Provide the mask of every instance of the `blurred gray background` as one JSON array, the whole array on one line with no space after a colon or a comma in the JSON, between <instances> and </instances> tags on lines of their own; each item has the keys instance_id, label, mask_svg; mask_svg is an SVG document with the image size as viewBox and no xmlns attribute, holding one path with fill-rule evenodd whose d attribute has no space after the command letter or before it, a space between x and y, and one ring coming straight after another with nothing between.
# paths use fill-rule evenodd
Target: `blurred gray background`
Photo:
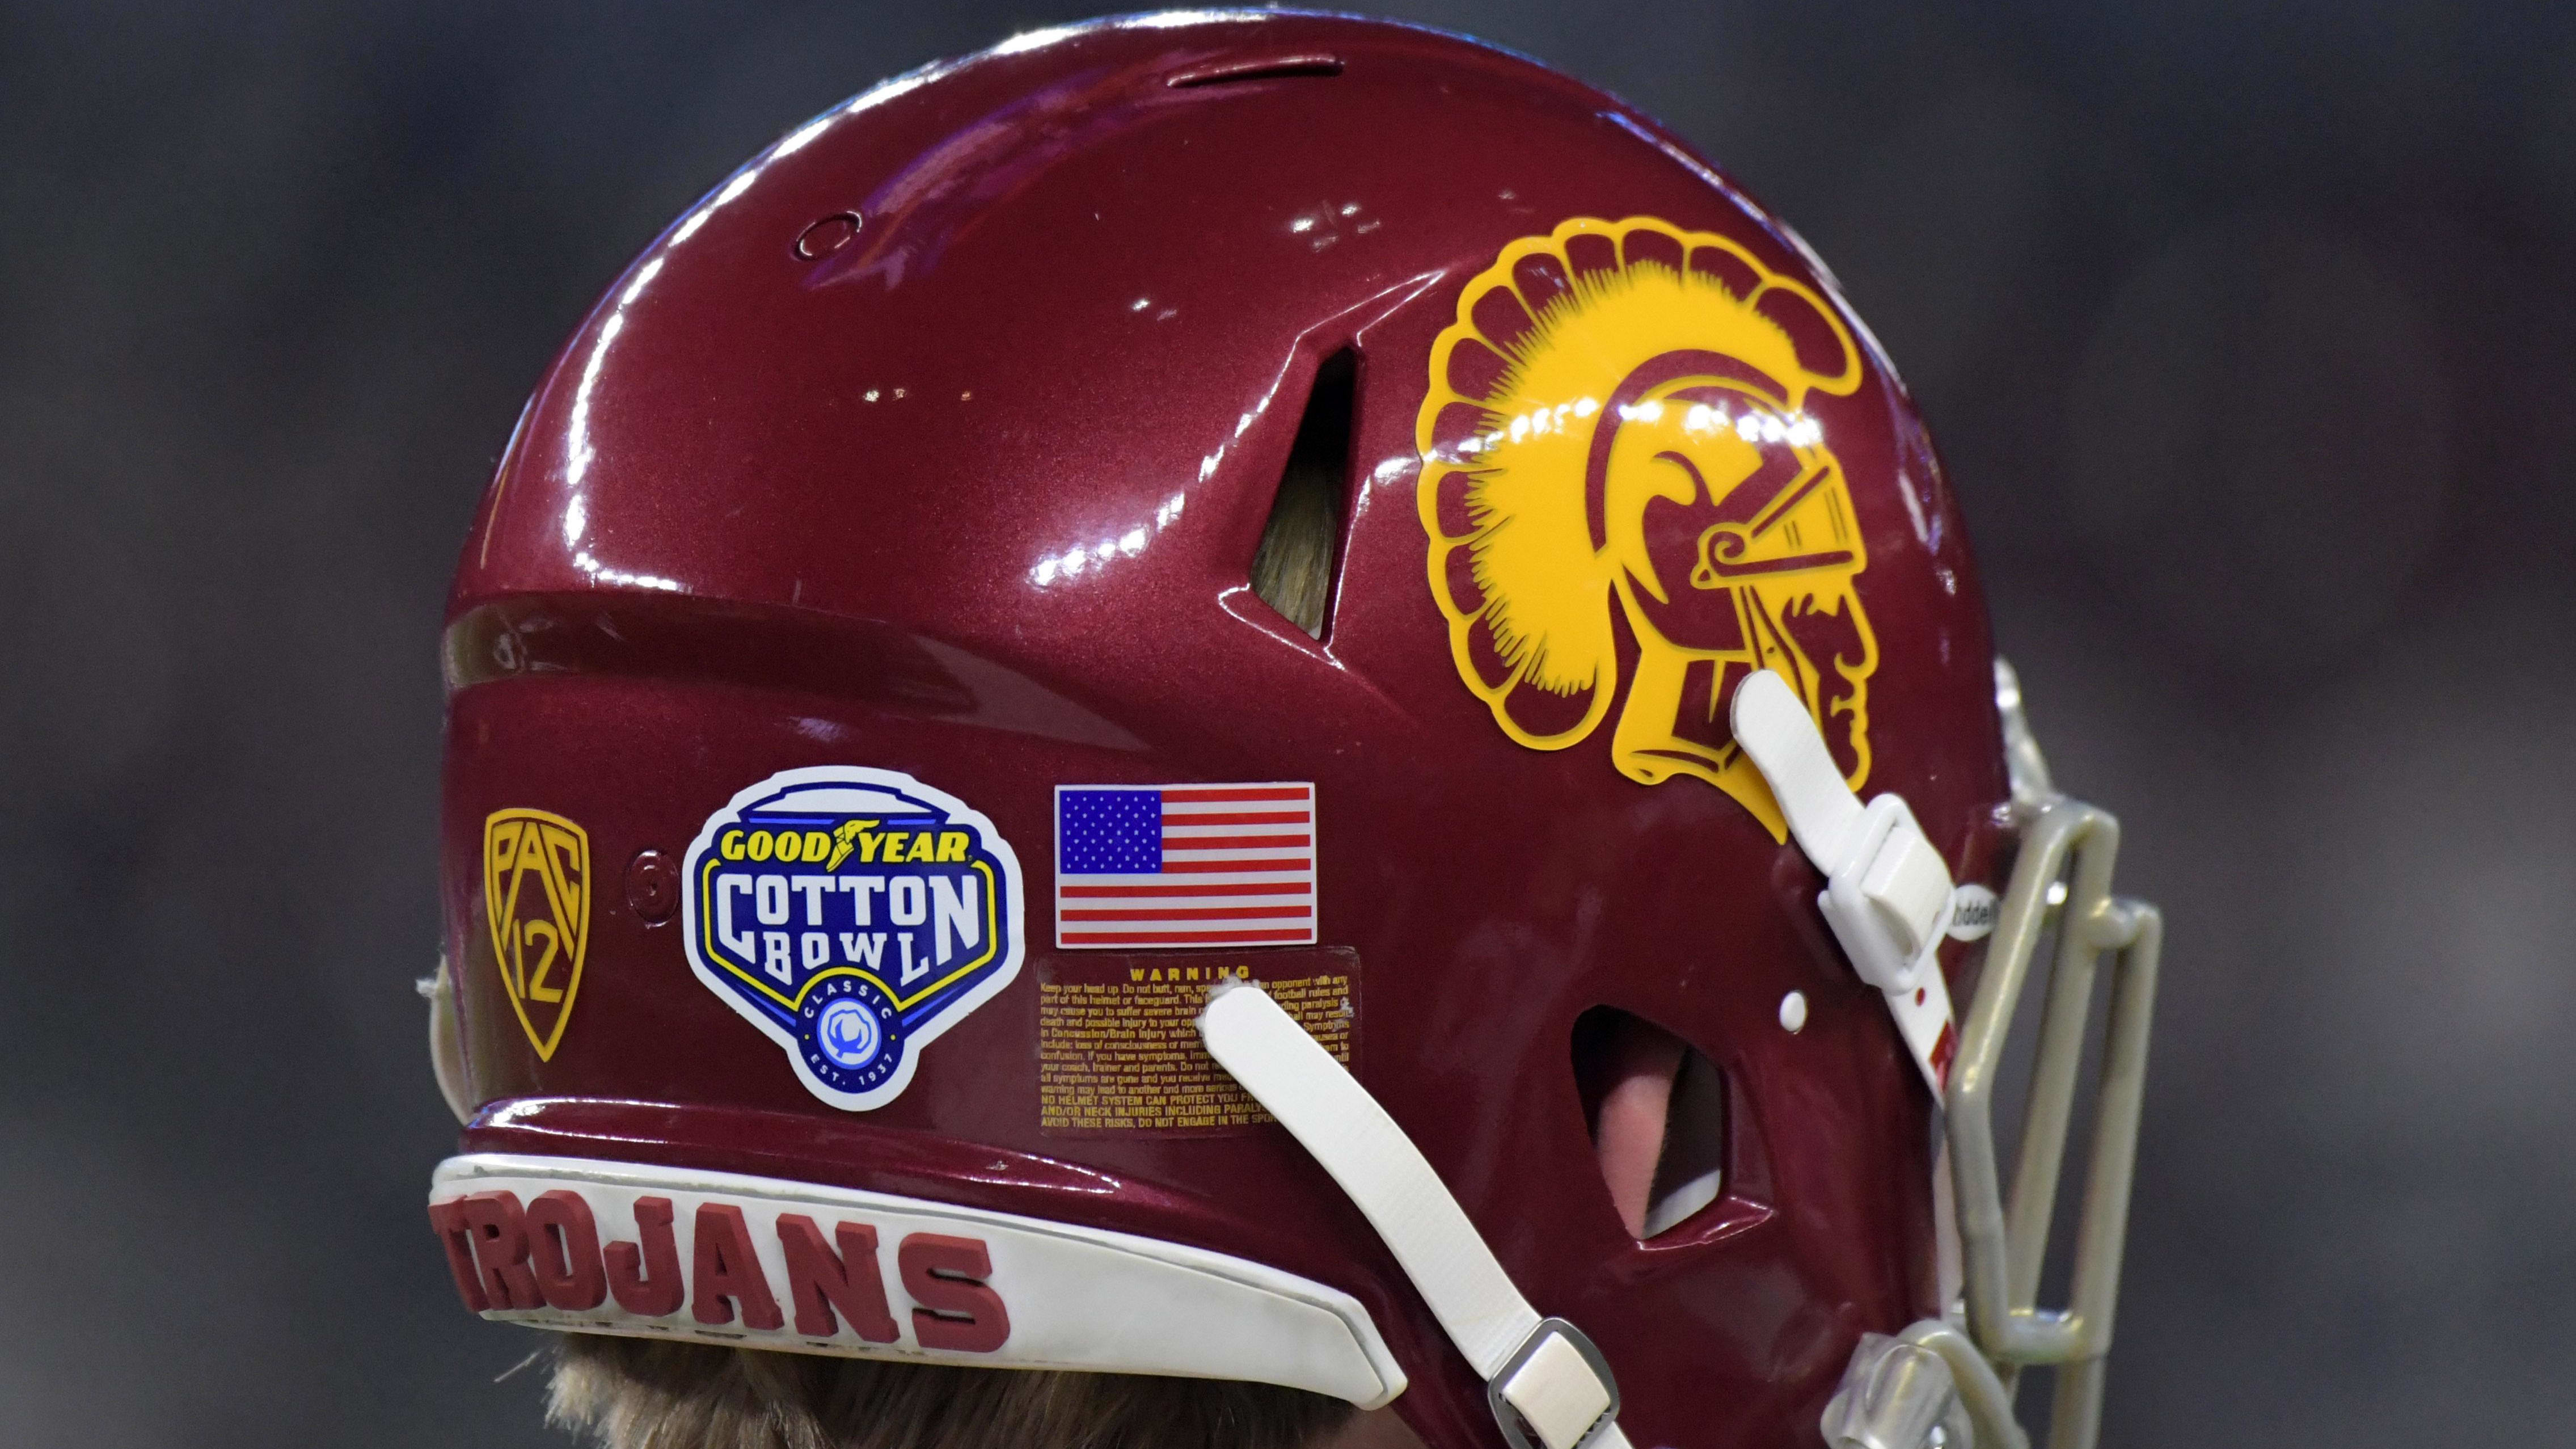
<instances>
[{"instance_id":1,"label":"blurred gray background","mask_svg":"<svg viewBox=\"0 0 2576 1449\"><path fill-rule=\"evenodd\" d=\"M2576 1415L2576 1090L2576 762L2576 17L2566 6L2169 4L2111 18L2057 6L1638 3L1419 5L1399 12L1517 46L1663 115L1806 232L1898 359L1941 439L2060 783L2119 808L2131 829L2122 880L2173 920L2107 1439L2113 1446L2554 1442ZM478 1325L458 1307L420 1215L427 1170L449 1144L409 983L432 963L438 620L447 572L489 468L550 352L628 257L693 198L781 130L881 76L1080 12L1026 4L529 6L0 6L0 1222L0 1445L544 1445L528 1334Z\"/></svg>"}]
</instances>

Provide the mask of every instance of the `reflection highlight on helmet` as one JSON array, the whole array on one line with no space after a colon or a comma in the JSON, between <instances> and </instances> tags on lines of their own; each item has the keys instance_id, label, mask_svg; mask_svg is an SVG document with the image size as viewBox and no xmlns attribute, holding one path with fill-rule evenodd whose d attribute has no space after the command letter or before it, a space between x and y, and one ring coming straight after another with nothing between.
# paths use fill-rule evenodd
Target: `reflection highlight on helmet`
<instances>
[{"instance_id":1,"label":"reflection highlight on helmet","mask_svg":"<svg viewBox=\"0 0 2576 1449\"><path fill-rule=\"evenodd\" d=\"M573 551L573 563L596 583L677 592L684 587L674 579L618 569L600 562L584 544L590 523L587 495L581 490L596 455L589 428L592 399L610 349L624 329L626 314L662 272L666 258L657 255L644 264L620 294L617 306L600 328L585 362L568 420L565 451L567 493L561 525L565 546Z\"/></svg>"},{"instance_id":2,"label":"reflection highlight on helmet","mask_svg":"<svg viewBox=\"0 0 2576 1449\"><path fill-rule=\"evenodd\" d=\"M1710 437L1721 431L1734 431L1744 442L1785 444L1794 447L1816 446L1822 442L1822 424L1804 412L1779 413L1748 407L1742 414L1731 414L1723 403L1692 402L1684 410L1679 424L1686 433ZM1496 422L1490 429L1461 440L1435 456L1435 461L1455 463L1539 436L1570 431L1570 424L1593 418L1603 408L1599 399L1587 395L1562 403L1534 408ZM1618 407L1621 422L1652 423L1662 421L1667 405L1663 400L1651 399Z\"/></svg>"},{"instance_id":3,"label":"reflection highlight on helmet","mask_svg":"<svg viewBox=\"0 0 2576 1449\"><path fill-rule=\"evenodd\" d=\"M1156 508L1150 525L1140 525L1094 544L1078 545L1040 559L1029 571L1030 582L1040 588L1081 577L1087 571L1095 572L1117 559L1138 557L1154 536L1159 534L1181 517L1186 495L1177 492Z\"/></svg>"}]
</instances>

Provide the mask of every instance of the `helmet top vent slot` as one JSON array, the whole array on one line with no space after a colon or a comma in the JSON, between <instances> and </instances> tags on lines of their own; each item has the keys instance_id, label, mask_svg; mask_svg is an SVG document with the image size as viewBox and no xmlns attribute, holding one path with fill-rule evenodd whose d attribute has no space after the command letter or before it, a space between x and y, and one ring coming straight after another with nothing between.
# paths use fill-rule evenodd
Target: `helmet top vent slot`
<instances>
[{"instance_id":1,"label":"helmet top vent slot","mask_svg":"<svg viewBox=\"0 0 2576 1449\"><path fill-rule=\"evenodd\" d=\"M1326 53L1235 59L1199 65L1173 74L1165 80L1168 88L1191 88L1267 80L1332 78L1342 73L1343 61Z\"/></svg>"},{"instance_id":2,"label":"helmet top vent slot","mask_svg":"<svg viewBox=\"0 0 2576 1449\"><path fill-rule=\"evenodd\" d=\"M1326 633L1340 548L1350 464L1357 364L1355 354L1347 348L1328 357L1319 367L1250 570L1251 587L1261 599L1311 637L1321 640Z\"/></svg>"}]
</instances>

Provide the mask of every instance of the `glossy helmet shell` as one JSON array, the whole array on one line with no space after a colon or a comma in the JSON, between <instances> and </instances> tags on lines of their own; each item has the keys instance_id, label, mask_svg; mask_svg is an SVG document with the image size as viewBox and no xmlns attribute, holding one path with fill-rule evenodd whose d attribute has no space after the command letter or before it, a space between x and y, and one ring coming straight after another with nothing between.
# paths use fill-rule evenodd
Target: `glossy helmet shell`
<instances>
[{"instance_id":1,"label":"glossy helmet shell","mask_svg":"<svg viewBox=\"0 0 2576 1449\"><path fill-rule=\"evenodd\" d=\"M1864 793L1900 791L1961 880L1991 880L2004 782L1986 616L1953 501L1904 389L1800 241L1670 133L1617 100L1512 55L1429 30L1271 11L1141 18L1043 33L885 84L765 150L651 244L576 331L530 401L465 546L448 608L443 922L468 1065L466 1150L599 1157L869 1189L1153 1236L1275 1265L1356 1295L1411 1376L1398 1408L1433 1446L1497 1443L1483 1389L1357 1210L1285 1132L1061 1134L1039 1125L1039 983L1053 950L1054 791L1060 784L1311 780L1317 797L1318 941L1358 957L1357 1075L1426 1154L1532 1303L1585 1327L1618 1373L1633 1442L1691 1447L1807 1442L1857 1338L1935 1312L1929 1100L1876 993L1857 980L1816 917L1817 874L1755 807L1688 759L1650 785L1609 722L1641 698L1658 618L1631 576L1534 666L1529 641L1551 621L1476 613L1513 567L1463 547L1503 503L1467 494L1512 418L1448 403L1502 396L1516 343L1589 268L1694 267L1749 307L1767 287L1804 417L1832 456L1867 565L1837 576L1869 629ZM829 763L898 770L969 802L1014 843L1027 880L1026 969L928 1048L900 1096L858 1113L818 1101L770 1043L692 976L669 904L692 836L741 789L784 770ZM1723 1196L1647 1243L1622 1228L1597 1167L1571 1051L1578 1016L1606 1005L1661 1024L1723 1071L1730 1109ZM550 1043L524 1028L496 958L482 882L487 817L528 806L580 823L595 878L581 979ZM1318 369L1345 352L1357 365L1342 530L1320 639L1265 604L1248 576ZM1724 744L1721 686L1703 671L1686 682ZM1620 529L1598 497L1587 558Z\"/></svg>"}]
</instances>

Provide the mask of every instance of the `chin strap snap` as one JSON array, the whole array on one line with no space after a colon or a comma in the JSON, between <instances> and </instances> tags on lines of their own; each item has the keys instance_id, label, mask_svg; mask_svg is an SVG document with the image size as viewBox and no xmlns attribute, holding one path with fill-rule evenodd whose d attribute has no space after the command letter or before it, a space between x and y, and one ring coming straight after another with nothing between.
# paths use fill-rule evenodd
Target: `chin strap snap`
<instances>
[{"instance_id":1,"label":"chin strap snap","mask_svg":"<svg viewBox=\"0 0 2576 1449\"><path fill-rule=\"evenodd\" d=\"M1197 1023L1210 1055L1304 1146L1368 1218L1459 1350L1486 1384L1501 1433L1518 1449L1629 1449L1616 1421L1621 1400L1611 1371L1591 1341L1565 1320L1541 1317L1527 1302L1418 1148L1350 1072L1256 985L1234 980L1219 986Z\"/></svg>"},{"instance_id":2,"label":"chin strap snap","mask_svg":"<svg viewBox=\"0 0 2576 1449\"><path fill-rule=\"evenodd\" d=\"M1826 879L1817 905L1860 977L1880 990L1936 1101L1942 1098L1956 1043L1951 998L1934 956L1952 921L1954 888L1947 866L1900 796L1884 792L1864 804L1849 788L1805 704L1778 674L1764 669L1737 685L1731 709L1732 735L1765 777L1802 851Z\"/></svg>"}]
</instances>

